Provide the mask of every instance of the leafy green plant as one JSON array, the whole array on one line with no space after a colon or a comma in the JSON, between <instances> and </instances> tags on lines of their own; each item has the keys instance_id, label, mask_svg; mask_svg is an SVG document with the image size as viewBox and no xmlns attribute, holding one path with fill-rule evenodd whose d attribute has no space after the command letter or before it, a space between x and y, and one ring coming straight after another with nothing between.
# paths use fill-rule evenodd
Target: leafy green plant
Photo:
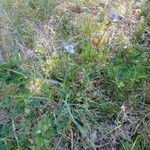
<instances>
[{"instance_id":1,"label":"leafy green plant","mask_svg":"<svg viewBox=\"0 0 150 150\"><path fill-rule=\"evenodd\" d=\"M27 88L25 87L28 81L29 81L28 76L27 78L25 73L24 75L24 70L19 66L22 62L20 60L20 64L18 64L18 61L19 59L17 55L13 55L9 57L8 57L6 61L4 63L0 64L0 79L2 82L6 82L8 84L16 84L21 91L21 89L24 90Z\"/></svg>"},{"instance_id":2,"label":"leafy green plant","mask_svg":"<svg viewBox=\"0 0 150 150\"><path fill-rule=\"evenodd\" d=\"M145 65L144 56L143 58L142 52L138 51L138 49L132 48L128 50L124 50L120 52L113 58L110 61L107 65L106 67L108 75L108 79L109 77L111 81L111 85L115 88L113 89L116 90L116 94L120 94L117 92L119 92L126 94L127 91L131 90L135 87L137 83L139 83L146 77L145 70L146 70Z\"/></svg>"}]
</instances>

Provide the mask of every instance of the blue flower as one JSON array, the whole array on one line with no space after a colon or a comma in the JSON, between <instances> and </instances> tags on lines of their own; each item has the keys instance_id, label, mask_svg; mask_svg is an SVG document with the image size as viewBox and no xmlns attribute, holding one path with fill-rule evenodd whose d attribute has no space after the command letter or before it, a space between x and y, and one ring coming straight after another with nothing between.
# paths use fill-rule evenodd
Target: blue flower
<instances>
[{"instance_id":1,"label":"blue flower","mask_svg":"<svg viewBox=\"0 0 150 150\"><path fill-rule=\"evenodd\" d=\"M112 21L114 22L118 21L118 14L116 12L112 11L110 16Z\"/></svg>"},{"instance_id":2,"label":"blue flower","mask_svg":"<svg viewBox=\"0 0 150 150\"><path fill-rule=\"evenodd\" d=\"M74 46L71 44L64 42L63 41L57 49L58 50L62 48L68 53L73 54L75 53Z\"/></svg>"}]
</instances>

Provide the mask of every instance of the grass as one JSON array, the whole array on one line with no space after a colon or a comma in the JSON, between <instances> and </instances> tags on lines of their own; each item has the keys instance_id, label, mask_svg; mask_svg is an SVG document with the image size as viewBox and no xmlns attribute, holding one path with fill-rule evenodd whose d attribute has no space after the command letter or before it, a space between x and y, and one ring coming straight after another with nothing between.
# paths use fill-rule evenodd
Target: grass
<instances>
[{"instance_id":1,"label":"grass","mask_svg":"<svg viewBox=\"0 0 150 150\"><path fill-rule=\"evenodd\" d=\"M149 79L149 61L148 57L149 51L149 20L148 1L142 2L132 1L124 2L121 0L113 2L100 2L80 0L75 1L45 0L26 0L19 1L1 0L0 3L0 39L0 138L0 149L16 150L29 149L38 150L42 149L53 150L69 149L74 150L79 149L109 150L113 149L120 150L148 150L150 145L150 138ZM64 48L58 49L62 42L66 42L74 46L75 50L74 54L67 53ZM119 15L118 22L113 22L110 18L111 11L116 11ZM129 6L127 11L124 6ZM96 38L96 44L92 43Z\"/></svg>"}]
</instances>

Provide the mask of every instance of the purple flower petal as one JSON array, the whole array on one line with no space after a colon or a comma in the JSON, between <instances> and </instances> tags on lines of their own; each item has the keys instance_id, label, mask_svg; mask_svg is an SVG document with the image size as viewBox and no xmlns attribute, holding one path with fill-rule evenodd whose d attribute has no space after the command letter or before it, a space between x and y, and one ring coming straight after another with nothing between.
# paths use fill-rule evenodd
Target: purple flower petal
<instances>
[{"instance_id":1,"label":"purple flower petal","mask_svg":"<svg viewBox=\"0 0 150 150\"><path fill-rule=\"evenodd\" d=\"M112 21L114 22L118 21L118 14L117 13L113 11L113 13L112 11L110 16Z\"/></svg>"},{"instance_id":2,"label":"purple flower petal","mask_svg":"<svg viewBox=\"0 0 150 150\"><path fill-rule=\"evenodd\" d=\"M74 48L74 46L70 44L64 42L63 41L62 46L66 51L66 52L71 54L75 53Z\"/></svg>"},{"instance_id":3,"label":"purple flower petal","mask_svg":"<svg viewBox=\"0 0 150 150\"><path fill-rule=\"evenodd\" d=\"M57 47L57 51L61 50L59 49L64 49L67 53L74 54L75 53L74 46L71 44L65 42L61 42L59 45L59 47Z\"/></svg>"}]
</instances>

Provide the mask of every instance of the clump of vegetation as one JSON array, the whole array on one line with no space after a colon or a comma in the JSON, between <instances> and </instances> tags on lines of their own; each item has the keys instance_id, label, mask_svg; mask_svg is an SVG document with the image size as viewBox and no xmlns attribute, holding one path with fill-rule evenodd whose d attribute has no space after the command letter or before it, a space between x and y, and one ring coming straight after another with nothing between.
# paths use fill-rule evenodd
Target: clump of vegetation
<instances>
[{"instance_id":1,"label":"clump of vegetation","mask_svg":"<svg viewBox=\"0 0 150 150\"><path fill-rule=\"evenodd\" d=\"M149 65L148 52L149 48L148 39L143 37L143 33L148 33L148 21L147 13L148 11L146 2L132 0L128 3L121 0L113 2L109 0L97 2L90 0L87 1L83 0L72 1L48 0L27 0L19 1L1 0L0 5L0 10L1 14L0 19L1 32L0 51L0 149L6 149L11 150L33 149L37 150L44 149L80 149L109 150L113 149L126 150L148 150L150 138L149 81Z\"/></svg>"}]
</instances>

